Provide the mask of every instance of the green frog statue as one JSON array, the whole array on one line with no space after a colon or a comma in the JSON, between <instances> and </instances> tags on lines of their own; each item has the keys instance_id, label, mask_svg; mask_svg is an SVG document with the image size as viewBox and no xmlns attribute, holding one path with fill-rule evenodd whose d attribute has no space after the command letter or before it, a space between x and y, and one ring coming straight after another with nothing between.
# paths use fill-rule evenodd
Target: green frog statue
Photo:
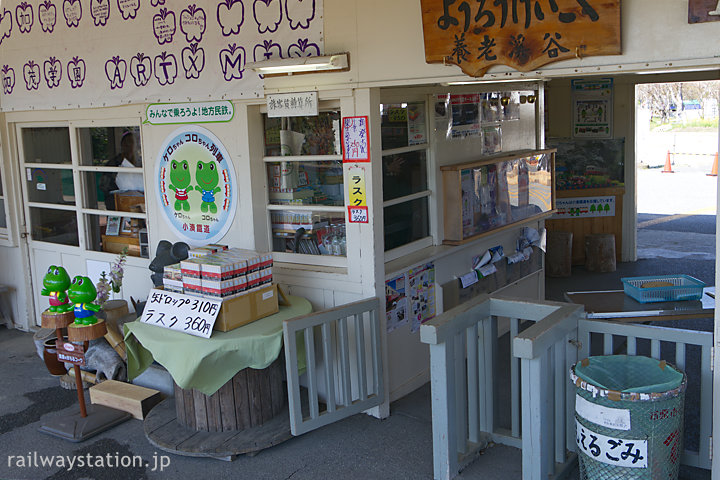
<instances>
[{"instance_id":1,"label":"green frog statue","mask_svg":"<svg viewBox=\"0 0 720 480\"><path fill-rule=\"evenodd\" d=\"M48 310L52 313L57 313L59 314L69 312L73 310L73 306L68 299L67 291L71 283L70 278L66 270L60 266L51 265L48 269L43 279L43 288L40 295L49 296L49 300L50 306Z\"/></svg>"},{"instance_id":2,"label":"green frog statue","mask_svg":"<svg viewBox=\"0 0 720 480\"><path fill-rule=\"evenodd\" d=\"M102 307L93 303L97 296L97 291L90 278L82 276L76 276L73 279L68 291L68 296L74 305L75 325L93 325L99 321L95 315Z\"/></svg>"}]
</instances>

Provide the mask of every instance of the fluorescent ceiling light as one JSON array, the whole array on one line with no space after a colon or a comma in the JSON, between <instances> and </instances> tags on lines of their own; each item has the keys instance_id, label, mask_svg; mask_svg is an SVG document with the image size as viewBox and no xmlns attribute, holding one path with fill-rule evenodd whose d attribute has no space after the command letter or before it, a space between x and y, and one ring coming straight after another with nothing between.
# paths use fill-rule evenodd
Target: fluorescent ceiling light
<instances>
[{"instance_id":1,"label":"fluorescent ceiling light","mask_svg":"<svg viewBox=\"0 0 720 480\"><path fill-rule=\"evenodd\" d=\"M676 69L650 70L644 70L635 72L636 74L641 75L671 74L676 73L687 73L709 71L716 70L719 68L716 66L709 66L707 67L679 67Z\"/></svg>"},{"instance_id":2,"label":"fluorescent ceiling light","mask_svg":"<svg viewBox=\"0 0 720 480\"><path fill-rule=\"evenodd\" d=\"M513 83L534 82L542 79L536 78L516 78L512 79L488 79L476 80L460 81L448 82L444 85L451 86L468 85L472 85L492 83Z\"/></svg>"},{"instance_id":3,"label":"fluorescent ceiling light","mask_svg":"<svg viewBox=\"0 0 720 480\"><path fill-rule=\"evenodd\" d=\"M247 64L246 67L252 69L258 74L267 75L285 74L332 71L348 70L348 57L347 53L331 55L308 57L297 57L266 60Z\"/></svg>"}]
</instances>

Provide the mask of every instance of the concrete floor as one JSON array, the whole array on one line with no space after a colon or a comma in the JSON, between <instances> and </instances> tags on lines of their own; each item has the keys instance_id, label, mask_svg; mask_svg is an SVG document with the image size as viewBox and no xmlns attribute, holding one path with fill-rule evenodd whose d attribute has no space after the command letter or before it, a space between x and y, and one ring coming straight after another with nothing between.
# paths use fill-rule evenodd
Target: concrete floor
<instances>
[{"instance_id":1,"label":"concrete floor","mask_svg":"<svg viewBox=\"0 0 720 480\"><path fill-rule=\"evenodd\" d=\"M152 446L145 438L140 420L130 420L79 445L40 433L38 429L45 419L78 411L76 392L62 389L57 380L49 375L36 353L31 334L0 327L0 362L3 366L3 387L0 397L0 479L175 479L212 478L317 480L322 479L432 479L432 445L430 389L427 385L391 405L391 417L383 421L361 414L293 439L253 456L242 456L233 462L179 456L165 453ZM714 250L704 236L701 241L692 245L685 242L684 246L701 255L682 255L677 258L652 257L651 253L637 262L618 264L617 272L602 274L588 273L581 267L574 268L572 277L546 280L547 299L562 300L565 290L620 289L620 277L661 273L688 273L711 285L715 283ZM521 478L521 456L519 450L499 445L490 447L460 474L460 479L517 480ZM142 463L127 467L64 467L57 464L58 456L97 460L100 455L107 465L138 456ZM682 218L652 224L649 236L659 243L672 232L677 233L688 222L705 225L711 220ZM707 470L683 469L680 478L701 480L711 478ZM54 458L57 462L51 466L35 466L27 459L35 454ZM703 228L693 227L697 235L714 235ZM713 327L711 321L700 324L697 328ZM578 478L577 470L569 478Z\"/></svg>"}]
</instances>

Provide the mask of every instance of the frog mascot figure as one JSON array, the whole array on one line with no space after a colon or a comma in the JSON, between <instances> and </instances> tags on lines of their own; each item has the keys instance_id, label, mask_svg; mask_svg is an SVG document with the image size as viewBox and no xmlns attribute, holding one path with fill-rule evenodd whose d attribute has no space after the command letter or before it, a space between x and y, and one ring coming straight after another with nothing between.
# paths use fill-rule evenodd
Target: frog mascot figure
<instances>
[{"instance_id":1,"label":"frog mascot figure","mask_svg":"<svg viewBox=\"0 0 720 480\"><path fill-rule=\"evenodd\" d=\"M218 168L213 161L207 162L198 161L195 176L197 184L194 188L202 193L202 198L201 211L215 213L217 212L217 207L215 204L215 194L222 190L218 187L219 179L219 175Z\"/></svg>"},{"instance_id":2,"label":"frog mascot figure","mask_svg":"<svg viewBox=\"0 0 720 480\"><path fill-rule=\"evenodd\" d=\"M73 279L67 294L74 305L75 325L93 325L99 321L95 315L101 308L100 306L92 303L97 297L97 291L90 278L76 275Z\"/></svg>"},{"instance_id":3,"label":"frog mascot figure","mask_svg":"<svg viewBox=\"0 0 720 480\"><path fill-rule=\"evenodd\" d=\"M60 266L51 265L43 279L43 288L40 295L49 296L49 300L50 306L48 310L52 313L64 313L72 311L73 307L68 298L67 291L70 286L70 277L64 268Z\"/></svg>"},{"instance_id":4,"label":"frog mascot figure","mask_svg":"<svg viewBox=\"0 0 720 480\"><path fill-rule=\"evenodd\" d=\"M174 209L179 212L180 210L189 211L190 207L187 189L190 185L191 181L191 174L190 176L188 161L186 160L179 161L171 160L170 181L169 189L175 191L175 200Z\"/></svg>"}]
</instances>

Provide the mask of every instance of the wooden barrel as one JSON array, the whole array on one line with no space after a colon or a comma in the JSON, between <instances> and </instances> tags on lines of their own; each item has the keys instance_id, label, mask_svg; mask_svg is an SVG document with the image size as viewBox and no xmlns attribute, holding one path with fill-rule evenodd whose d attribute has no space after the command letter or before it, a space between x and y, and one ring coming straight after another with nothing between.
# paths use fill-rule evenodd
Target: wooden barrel
<instances>
[{"instance_id":1,"label":"wooden barrel","mask_svg":"<svg viewBox=\"0 0 720 480\"><path fill-rule=\"evenodd\" d=\"M283 410L287 395L282 383L283 356L281 355L269 367L259 370L248 368L242 370L212 395L208 396L194 389L182 389L175 383L175 404L178 424L199 431L215 432L230 431L240 431L265 424Z\"/></svg>"},{"instance_id":2,"label":"wooden barrel","mask_svg":"<svg viewBox=\"0 0 720 480\"><path fill-rule=\"evenodd\" d=\"M585 267L588 271L595 272L614 272L616 269L616 261L615 238L615 234L589 234L585 236Z\"/></svg>"},{"instance_id":3,"label":"wooden barrel","mask_svg":"<svg viewBox=\"0 0 720 480\"><path fill-rule=\"evenodd\" d=\"M546 275L550 277L567 277L571 276L572 270L572 253L573 233L564 231L547 231Z\"/></svg>"}]
</instances>

